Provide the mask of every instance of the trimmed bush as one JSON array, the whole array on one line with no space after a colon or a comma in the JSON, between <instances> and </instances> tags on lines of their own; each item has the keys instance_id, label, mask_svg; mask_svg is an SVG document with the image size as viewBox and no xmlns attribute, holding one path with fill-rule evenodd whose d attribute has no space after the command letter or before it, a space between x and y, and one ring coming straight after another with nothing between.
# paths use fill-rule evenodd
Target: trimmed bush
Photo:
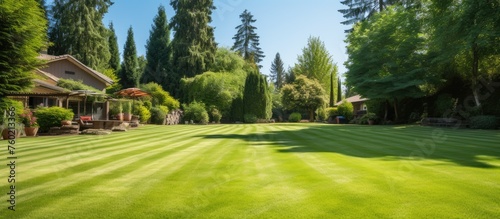
<instances>
[{"instance_id":1,"label":"trimmed bush","mask_svg":"<svg viewBox=\"0 0 500 219\"><path fill-rule=\"evenodd\" d=\"M256 116L252 114L245 114L244 117L244 122L247 123L256 123L258 119L257 116Z\"/></svg>"},{"instance_id":2,"label":"trimmed bush","mask_svg":"<svg viewBox=\"0 0 500 219\"><path fill-rule=\"evenodd\" d=\"M40 131L46 132L47 131L52 127L60 127L61 125L61 121L66 120L72 120L74 115L74 114L70 109L66 109L61 107L57 107L53 106L55 107L47 107L37 108L35 112L35 116L38 118L37 122L39 123L40 127Z\"/></svg>"},{"instance_id":3,"label":"trimmed bush","mask_svg":"<svg viewBox=\"0 0 500 219\"><path fill-rule=\"evenodd\" d=\"M151 113L151 123L161 125L163 124L164 120L167 115L169 111L168 107L164 106L160 106L156 107L152 107L150 111Z\"/></svg>"},{"instance_id":4,"label":"trimmed bush","mask_svg":"<svg viewBox=\"0 0 500 219\"><path fill-rule=\"evenodd\" d=\"M185 121L189 121L192 120L196 123L203 124L207 124L209 120L209 116L205 108L205 104L201 102L197 102L195 101L188 105L184 104L183 106L184 110L184 117Z\"/></svg>"},{"instance_id":5,"label":"trimmed bush","mask_svg":"<svg viewBox=\"0 0 500 219\"><path fill-rule=\"evenodd\" d=\"M348 120L349 120L353 118L353 111L354 111L352 103L348 102L344 100L338 107L338 115L343 116Z\"/></svg>"},{"instance_id":6,"label":"trimmed bush","mask_svg":"<svg viewBox=\"0 0 500 219\"><path fill-rule=\"evenodd\" d=\"M150 118L151 118L151 114L150 110L149 110L144 106L140 105L142 106L139 106L138 115L139 115L139 119L141 123L147 123Z\"/></svg>"},{"instance_id":7,"label":"trimmed bush","mask_svg":"<svg viewBox=\"0 0 500 219\"><path fill-rule=\"evenodd\" d=\"M470 123L470 128L475 129L496 129L498 126L498 121L496 117L494 116L483 115L481 116L476 116L470 117L469 121Z\"/></svg>"},{"instance_id":8,"label":"trimmed bush","mask_svg":"<svg viewBox=\"0 0 500 219\"><path fill-rule=\"evenodd\" d=\"M291 122L297 122L301 121L302 117L303 116L299 113L295 112L296 113L292 113L289 117L288 121Z\"/></svg>"}]
</instances>

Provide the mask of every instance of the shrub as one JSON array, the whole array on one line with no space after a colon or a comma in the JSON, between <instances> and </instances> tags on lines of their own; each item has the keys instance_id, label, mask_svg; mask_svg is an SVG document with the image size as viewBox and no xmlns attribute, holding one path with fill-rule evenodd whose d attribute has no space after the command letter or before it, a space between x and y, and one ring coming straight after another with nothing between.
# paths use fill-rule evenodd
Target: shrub
<instances>
[{"instance_id":1,"label":"shrub","mask_svg":"<svg viewBox=\"0 0 500 219\"><path fill-rule=\"evenodd\" d=\"M321 107L316 110L317 118L316 120L319 121L323 121L327 119L328 119L328 115L325 107L321 106L323 107Z\"/></svg>"},{"instance_id":2,"label":"shrub","mask_svg":"<svg viewBox=\"0 0 500 219\"><path fill-rule=\"evenodd\" d=\"M348 121L349 120L353 117L353 107L352 103L345 101L343 101L338 107L338 114L345 117Z\"/></svg>"},{"instance_id":3,"label":"shrub","mask_svg":"<svg viewBox=\"0 0 500 219\"><path fill-rule=\"evenodd\" d=\"M122 103L119 101L112 101L114 102L110 102L110 105L109 114L113 116L118 115L118 114L123 112L123 110Z\"/></svg>"},{"instance_id":4,"label":"shrub","mask_svg":"<svg viewBox=\"0 0 500 219\"><path fill-rule=\"evenodd\" d=\"M123 100L121 104L123 109L123 113L132 113L132 101L128 100Z\"/></svg>"},{"instance_id":5,"label":"shrub","mask_svg":"<svg viewBox=\"0 0 500 219\"><path fill-rule=\"evenodd\" d=\"M4 124L4 115L8 108L13 107L15 108L16 119L18 122L22 122L21 121L19 116L23 113L24 109L24 108L23 104L19 101L13 100L9 98L4 98L0 99L0 125Z\"/></svg>"},{"instance_id":6,"label":"shrub","mask_svg":"<svg viewBox=\"0 0 500 219\"><path fill-rule=\"evenodd\" d=\"M498 122L496 117L494 116L482 115L484 116L474 116L469 119L470 124L470 128L475 129L496 129L498 125Z\"/></svg>"},{"instance_id":7,"label":"shrub","mask_svg":"<svg viewBox=\"0 0 500 219\"><path fill-rule=\"evenodd\" d=\"M378 118L375 113L370 113L372 112L368 113L364 115L359 119L358 119L356 123L359 124L366 124L370 123L367 121L371 120L375 122Z\"/></svg>"},{"instance_id":8,"label":"shrub","mask_svg":"<svg viewBox=\"0 0 500 219\"><path fill-rule=\"evenodd\" d=\"M52 127L57 127L61 126L61 121L66 120L72 120L74 114L70 109L66 109L61 107L44 107L40 108L36 108L35 116L38 118L37 122L39 123L40 127L40 131L44 132L49 130L51 126Z\"/></svg>"},{"instance_id":9,"label":"shrub","mask_svg":"<svg viewBox=\"0 0 500 219\"><path fill-rule=\"evenodd\" d=\"M144 106L140 105L142 106L139 106L138 113L137 115L139 115L139 119L141 123L147 123L150 118L151 118L151 114L150 110L149 110Z\"/></svg>"},{"instance_id":10,"label":"shrub","mask_svg":"<svg viewBox=\"0 0 500 219\"><path fill-rule=\"evenodd\" d=\"M337 116L338 114L338 108L336 107L332 107L330 108L326 108L327 117L328 116Z\"/></svg>"},{"instance_id":11,"label":"shrub","mask_svg":"<svg viewBox=\"0 0 500 219\"><path fill-rule=\"evenodd\" d=\"M196 123L205 124L207 124L209 120L209 116L205 108L205 104L201 102L197 102L195 101L188 105L185 104L183 105L184 109L184 117L185 121L189 121L192 120Z\"/></svg>"},{"instance_id":12,"label":"shrub","mask_svg":"<svg viewBox=\"0 0 500 219\"><path fill-rule=\"evenodd\" d=\"M217 108L213 107L211 111L211 115L213 120L211 120L217 123L220 123L222 116L222 115Z\"/></svg>"},{"instance_id":13,"label":"shrub","mask_svg":"<svg viewBox=\"0 0 500 219\"><path fill-rule=\"evenodd\" d=\"M151 113L151 123L161 125L163 124L164 120L168 113L169 112L168 107L164 106L159 106L155 107L152 107L150 111Z\"/></svg>"},{"instance_id":14,"label":"shrub","mask_svg":"<svg viewBox=\"0 0 500 219\"><path fill-rule=\"evenodd\" d=\"M303 116L299 113L296 112L292 113L289 117L288 121L291 122L297 122L301 121L302 117Z\"/></svg>"},{"instance_id":15,"label":"shrub","mask_svg":"<svg viewBox=\"0 0 500 219\"><path fill-rule=\"evenodd\" d=\"M152 106L152 102L148 100L144 100L146 101L143 101L143 106L144 106L149 110L151 110Z\"/></svg>"},{"instance_id":16,"label":"shrub","mask_svg":"<svg viewBox=\"0 0 500 219\"><path fill-rule=\"evenodd\" d=\"M256 116L253 114L245 114L244 117L244 122L247 123L256 123L258 119L257 116Z\"/></svg>"}]
</instances>

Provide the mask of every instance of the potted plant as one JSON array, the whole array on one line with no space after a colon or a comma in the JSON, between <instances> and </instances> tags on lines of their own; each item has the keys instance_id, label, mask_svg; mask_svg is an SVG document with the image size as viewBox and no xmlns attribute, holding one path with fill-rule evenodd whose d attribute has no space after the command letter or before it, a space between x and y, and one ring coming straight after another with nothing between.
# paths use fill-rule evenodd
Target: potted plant
<instances>
[{"instance_id":1,"label":"potted plant","mask_svg":"<svg viewBox=\"0 0 500 219\"><path fill-rule=\"evenodd\" d=\"M131 121L132 117L131 108L131 103L130 101L126 101L123 105L123 120L126 121Z\"/></svg>"},{"instance_id":2,"label":"potted plant","mask_svg":"<svg viewBox=\"0 0 500 219\"><path fill-rule=\"evenodd\" d=\"M30 109L25 109L23 113L23 114L20 115L20 118L23 125L24 123L24 130L26 134L26 136L36 136L37 132L38 132L39 126L37 122L37 117L35 117Z\"/></svg>"}]
</instances>

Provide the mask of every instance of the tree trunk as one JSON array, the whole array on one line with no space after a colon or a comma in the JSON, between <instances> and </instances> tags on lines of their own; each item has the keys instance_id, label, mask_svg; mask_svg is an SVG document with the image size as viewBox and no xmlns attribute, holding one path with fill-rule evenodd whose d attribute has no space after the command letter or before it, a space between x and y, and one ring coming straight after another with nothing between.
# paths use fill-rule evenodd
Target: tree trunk
<instances>
[{"instance_id":1,"label":"tree trunk","mask_svg":"<svg viewBox=\"0 0 500 219\"><path fill-rule=\"evenodd\" d=\"M312 109L310 109L310 114L309 119L312 123L314 120L314 110Z\"/></svg>"},{"instance_id":2,"label":"tree trunk","mask_svg":"<svg viewBox=\"0 0 500 219\"><path fill-rule=\"evenodd\" d=\"M382 12L383 10L383 5L384 7L383 0L379 0L379 12Z\"/></svg>"},{"instance_id":3,"label":"tree trunk","mask_svg":"<svg viewBox=\"0 0 500 219\"><path fill-rule=\"evenodd\" d=\"M479 64L479 56L478 52L477 45L478 44L474 43L472 49L473 58L472 73L472 91L476 105L476 106L480 106L481 105L479 97L478 84L478 80L479 74L478 70Z\"/></svg>"},{"instance_id":4,"label":"tree trunk","mask_svg":"<svg viewBox=\"0 0 500 219\"><path fill-rule=\"evenodd\" d=\"M397 104L398 106L398 102L397 98L394 98L394 104L395 118L394 120L396 120L393 122L397 122L399 118L398 113L398 109Z\"/></svg>"},{"instance_id":5,"label":"tree trunk","mask_svg":"<svg viewBox=\"0 0 500 219\"><path fill-rule=\"evenodd\" d=\"M388 111L388 107L389 103L387 99L385 103L385 108L384 121L387 121Z\"/></svg>"}]
</instances>

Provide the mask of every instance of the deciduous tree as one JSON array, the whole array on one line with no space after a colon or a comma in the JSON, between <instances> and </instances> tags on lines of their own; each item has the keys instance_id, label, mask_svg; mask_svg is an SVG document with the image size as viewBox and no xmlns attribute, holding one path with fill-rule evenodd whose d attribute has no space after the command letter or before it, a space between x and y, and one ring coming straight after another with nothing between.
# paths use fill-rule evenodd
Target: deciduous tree
<instances>
[{"instance_id":1,"label":"deciduous tree","mask_svg":"<svg viewBox=\"0 0 500 219\"><path fill-rule=\"evenodd\" d=\"M314 113L316 109L322 106L326 103L325 92L323 88L316 79L309 79L303 75L299 75L294 81L293 83L284 85L281 90L282 98L282 102L285 108L289 110L306 110L309 112L310 118L309 116L310 121L314 121Z\"/></svg>"}]
</instances>

